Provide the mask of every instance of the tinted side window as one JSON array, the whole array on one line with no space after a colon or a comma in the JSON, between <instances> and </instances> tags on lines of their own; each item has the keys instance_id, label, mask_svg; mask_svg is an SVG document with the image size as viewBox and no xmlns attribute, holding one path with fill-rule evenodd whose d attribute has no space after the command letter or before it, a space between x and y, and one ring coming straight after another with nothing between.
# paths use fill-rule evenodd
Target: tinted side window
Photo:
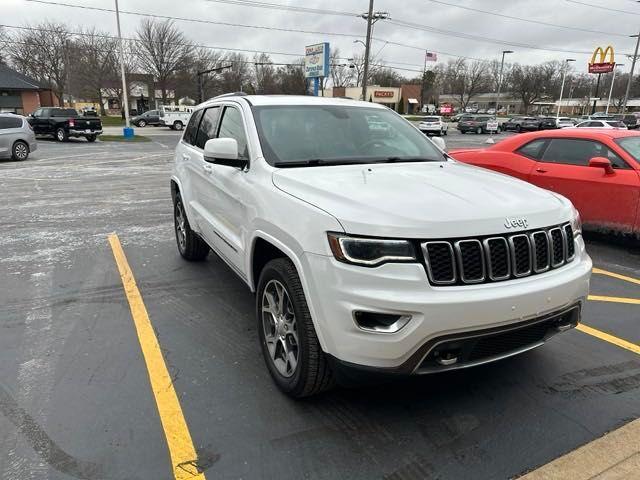
<instances>
[{"instance_id":1,"label":"tinted side window","mask_svg":"<svg viewBox=\"0 0 640 480\"><path fill-rule=\"evenodd\" d=\"M247 146L247 141L244 129L243 120L240 113L236 108L230 107L226 107L221 122L218 137L221 138L235 138L238 144L238 158L241 159L248 160L249 158Z\"/></svg>"},{"instance_id":2,"label":"tinted side window","mask_svg":"<svg viewBox=\"0 0 640 480\"><path fill-rule=\"evenodd\" d=\"M0 130L5 129L21 128L22 126L22 118L0 117Z\"/></svg>"},{"instance_id":3,"label":"tinted side window","mask_svg":"<svg viewBox=\"0 0 640 480\"><path fill-rule=\"evenodd\" d=\"M198 126L203 113L202 109L191 116L183 137L183 141L189 144L195 144Z\"/></svg>"},{"instance_id":4,"label":"tinted side window","mask_svg":"<svg viewBox=\"0 0 640 480\"><path fill-rule=\"evenodd\" d=\"M542 157L542 153L547 140L545 139L536 139L526 144L516 151L525 156L539 161Z\"/></svg>"},{"instance_id":5,"label":"tinted side window","mask_svg":"<svg viewBox=\"0 0 640 480\"><path fill-rule=\"evenodd\" d=\"M216 136L216 129L221 107L216 106L207 109L204 113L197 134L195 145L203 150L207 140L217 137Z\"/></svg>"},{"instance_id":6,"label":"tinted side window","mask_svg":"<svg viewBox=\"0 0 640 480\"><path fill-rule=\"evenodd\" d=\"M543 161L553 163L558 163L583 166L588 166L590 159L597 156L609 158L611 162L619 168L627 168L625 162L607 147L602 143L590 140L572 139L552 139L543 156Z\"/></svg>"}]
</instances>

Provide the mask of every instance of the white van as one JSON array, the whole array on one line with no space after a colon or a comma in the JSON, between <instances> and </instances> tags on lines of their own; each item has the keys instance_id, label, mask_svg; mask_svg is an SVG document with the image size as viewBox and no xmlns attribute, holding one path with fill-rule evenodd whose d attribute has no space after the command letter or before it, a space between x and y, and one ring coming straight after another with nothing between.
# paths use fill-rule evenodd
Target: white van
<instances>
[{"instance_id":1,"label":"white van","mask_svg":"<svg viewBox=\"0 0 640 480\"><path fill-rule=\"evenodd\" d=\"M193 106L188 106L180 105L178 106L161 106L159 115L160 117L160 122L173 130L182 130L188 123L194 108Z\"/></svg>"}]
</instances>

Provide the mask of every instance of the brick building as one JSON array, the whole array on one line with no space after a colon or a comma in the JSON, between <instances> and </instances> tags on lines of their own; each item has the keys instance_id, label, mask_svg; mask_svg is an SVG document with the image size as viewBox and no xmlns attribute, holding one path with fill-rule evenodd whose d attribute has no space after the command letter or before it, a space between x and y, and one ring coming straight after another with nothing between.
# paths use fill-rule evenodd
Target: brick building
<instances>
[{"instance_id":1,"label":"brick building","mask_svg":"<svg viewBox=\"0 0 640 480\"><path fill-rule=\"evenodd\" d=\"M14 70L3 64L0 64L0 112L11 112L23 115L28 115L40 106L58 106L58 100L50 89L41 85L38 81Z\"/></svg>"}]
</instances>

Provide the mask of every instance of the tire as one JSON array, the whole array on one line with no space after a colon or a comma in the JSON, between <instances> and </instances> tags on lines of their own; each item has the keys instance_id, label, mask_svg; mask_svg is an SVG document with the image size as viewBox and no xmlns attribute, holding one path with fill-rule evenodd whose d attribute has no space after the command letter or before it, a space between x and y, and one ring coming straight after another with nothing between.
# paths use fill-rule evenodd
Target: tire
<instances>
[{"instance_id":1,"label":"tire","mask_svg":"<svg viewBox=\"0 0 640 480\"><path fill-rule=\"evenodd\" d=\"M521 133L522 131L522 129L520 125L516 125L516 131L517 133Z\"/></svg>"},{"instance_id":2,"label":"tire","mask_svg":"<svg viewBox=\"0 0 640 480\"><path fill-rule=\"evenodd\" d=\"M60 142L64 142L68 141L68 135L66 131L62 128L58 128L55 133L55 139Z\"/></svg>"},{"instance_id":3,"label":"tire","mask_svg":"<svg viewBox=\"0 0 640 480\"><path fill-rule=\"evenodd\" d=\"M319 344L300 280L294 265L288 258L277 258L267 263L261 272L256 295L256 313L260 343L266 365L275 383L282 392L294 398L300 398L314 395L327 390L335 385L335 380L326 357ZM270 310L276 309L275 315L280 318L277 322ZM282 361L285 355L288 361ZM295 366L292 362L295 355ZM284 305L281 310L278 305Z\"/></svg>"},{"instance_id":4,"label":"tire","mask_svg":"<svg viewBox=\"0 0 640 480\"><path fill-rule=\"evenodd\" d=\"M174 229L179 253L185 259L189 261L202 261L206 259L210 249L206 242L199 237L196 233L191 230L180 195L177 193L174 202Z\"/></svg>"},{"instance_id":5,"label":"tire","mask_svg":"<svg viewBox=\"0 0 640 480\"><path fill-rule=\"evenodd\" d=\"M475 132L477 133L475 134L482 134L483 132L483 131L482 127L478 127Z\"/></svg>"},{"instance_id":6,"label":"tire","mask_svg":"<svg viewBox=\"0 0 640 480\"><path fill-rule=\"evenodd\" d=\"M29 148L28 144L22 141L18 140L13 145L11 153L12 153L12 159L15 161L23 161L27 159L29 155Z\"/></svg>"},{"instance_id":7,"label":"tire","mask_svg":"<svg viewBox=\"0 0 640 480\"><path fill-rule=\"evenodd\" d=\"M88 142L92 143L96 141L97 137L97 135L89 135L85 137Z\"/></svg>"},{"instance_id":8,"label":"tire","mask_svg":"<svg viewBox=\"0 0 640 480\"><path fill-rule=\"evenodd\" d=\"M139 126L137 127L143 128L147 125L146 121L142 120L140 120L137 125Z\"/></svg>"},{"instance_id":9,"label":"tire","mask_svg":"<svg viewBox=\"0 0 640 480\"><path fill-rule=\"evenodd\" d=\"M448 130L443 130L442 133L444 136L447 136L448 132Z\"/></svg>"},{"instance_id":10,"label":"tire","mask_svg":"<svg viewBox=\"0 0 640 480\"><path fill-rule=\"evenodd\" d=\"M462 134L465 134L467 132L464 130L460 130L461 135Z\"/></svg>"},{"instance_id":11,"label":"tire","mask_svg":"<svg viewBox=\"0 0 640 480\"><path fill-rule=\"evenodd\" d=\"M175 121L177 122L174 122L173 127L174 130L181 131L183 128L183 123L179 121Z\"/></svg>"}]
</instances>

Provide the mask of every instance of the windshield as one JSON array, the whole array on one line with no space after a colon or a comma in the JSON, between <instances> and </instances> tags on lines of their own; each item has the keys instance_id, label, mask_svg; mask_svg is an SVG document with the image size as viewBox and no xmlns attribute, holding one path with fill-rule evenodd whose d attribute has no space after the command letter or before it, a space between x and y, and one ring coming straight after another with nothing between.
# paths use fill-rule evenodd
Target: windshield
<instances>
[{"instance_id":1,"label":"windshield","mask_svg":"<svg viewBox=\"0 0 640 480\"><path fill-rule=\"evenodd\" d=\"M615 140L617 144L638 162L640 162L640 135L638 136L634 136L619 138Z\"/></svg>"},{"instance_id":2,"label":"windshield","mask_svg":"<svg viewBox=\"0 0 640 480\"><path fill-rule=\"evenodd\" d=\"M445 161L444 154L430 142L425 135L392 111L378 108L330 105L279 105L253 107L254 116L264 155L268 163L277 166L297 166L305 164L373 163L388 161Z\"/></svg>"}]
</instances>

